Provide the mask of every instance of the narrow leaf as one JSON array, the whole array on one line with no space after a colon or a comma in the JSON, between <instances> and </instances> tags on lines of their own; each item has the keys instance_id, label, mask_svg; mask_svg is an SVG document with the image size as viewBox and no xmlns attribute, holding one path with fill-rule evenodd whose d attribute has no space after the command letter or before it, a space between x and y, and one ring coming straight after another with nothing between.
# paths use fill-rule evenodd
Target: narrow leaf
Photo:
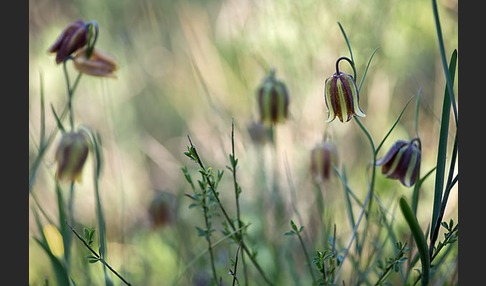
<instances>
[{"instance_id":1,"label":"narrow leaf","mask_svg":"<svg viewBox=\"0 0 486 286\"><path fill-rule=\"evenodd\" d=\"M421 279L422 285L427 285L429 280L430 262L430 258L425 237L414 214L412 210L406 201L404 197L401 197L399 203L402 212L408 224L417 245L418 251L422 266L422 277Z\"/></svg>"},{"instance_id":2,"label":"narrow leaf","mask_svg":"<svg viewBox=\"0 0 486 286\"><path fill-rule=\"evenodd\" d=\"M56 121L58 127L62 134L66 133L65 129L61 121L61 120L57 114L55 110L53 105L51 103L51 110L53 114Z\"/></svg>"},{"instance_id":3,"label":"narrow leaf","mask_svg":"<svg viewBox=\"0 0 486 286\"><path fill-rule=\"evenodd\" d=\"M438 150L436 175L433 207L432 220L432 230L436 229L436 225L439 223L438 220L442 199L444 184L445 166L447 154L447 146L449 127L449 123L451 100L447 88L446 89L444 95L443 105L441 119L441 125L440 129ZM455 49L452 55L449 66L449 72L452 78L454 78L456 68L457 52ZM432 246L434 241L435 231L430 231Z\"/></svg>"}]
</instances>

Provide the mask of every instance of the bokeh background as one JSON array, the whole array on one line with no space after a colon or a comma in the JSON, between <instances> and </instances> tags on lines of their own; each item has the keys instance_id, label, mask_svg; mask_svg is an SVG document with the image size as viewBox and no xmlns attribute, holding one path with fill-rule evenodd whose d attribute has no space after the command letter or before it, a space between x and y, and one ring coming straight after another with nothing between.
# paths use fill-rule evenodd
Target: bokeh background
<instances>
[{"instance_id":1,"label":"bokeh background","mask_svg":"<svg viewBox=\"0 0 486 286\"><path fill-rule=\"evenodd\" d=\"M430 1L410 0L281 1L219 0L197 1L106 0L60 1L29 1L29 153L34 157L40 130L40 75L43 79L46 104L59 110L66 104L67 96L62 68L47 51L66 25L75 19L96 20L99 26L98 47L116 58L119 65L116 80L82 76L73 102L76 123L87 125L101 134L105 162L100 185L103 206L107 223L108 261L135 285L169 285L182 273L179 286L203 281L209 270L206 257L199 259L188 269L183 268L208 246L203 238L198 237L194 226L203 225L199 210L187 208L192 202L183 194L192 192L179 168L186 165L197 179L196 165L182 153L187 150L189 135L206 165L226 172L219 188L223 202L234 216L234 199L228 155L231 151L231 125L234 118L236 156L239 160L238 180L242 188L241 203L243 220L252 223L247 232L257 238L260 232L274 232L266 242L255 239L252 245L259 249L259 259L270 275L281 277L281 286L289 275L289 266L274 263L268 242L276 237L286 256L300 259L294 239L282 236L289 229L288 220L298 218L311 234L321 227L313 217L315 205L314 187L309 172L310 150L323 139L324 129L338 147L341 167L345 166L350 187L363 200L367 186L366 167L372 157L366 137L355 122L326 124L327 114L323 94L324 80L333 74L336 58L350 55L337 22L342 24L349 38L360 80L372 51L378 48L360 93L360 104L367 117L362 120L376 143L381 141L409 99L420 92L419 133L423 147L422 174L434 167L436 160L441 108L445 82ZM277 127L277 151L275 155L269 144L259 145L250 140L249 128L258 118L255 90L271 67L276 69L276 76L287 84L290 93L289 120ZM323 188L326 209L344 248L352 230L346 218L342 183L336 178ZM96 227L91 157L75 194L75 216L79 227ZM48 214L57 217L56 193L53 180L55 169L53 147L48 150L33 190ZM457 1L441 0L438 4L447 57L458 47ZM412 190L377 174L377 195L390 209L390 216L398 227L403 220L396 204L399 195L411 196ZM173 224L155 230L147 214L151 199L160 192L172 194L175 214ZM29 280L31 285L41 285L45 276L54 276L46 254L29 238ZM281 195L288 206L296 205L281 218L270 218L269 180L275 167L277 171ZM414 138L414 99L383 148L382 155L395 140ZM431 219L434 181L433 176L424 183L418 210L419 221L425 230ZM81 285L102 281L100 266L91 264L72 274ZM226 241L217 250L219 273L226 273L237 246ZM457 219L457 186L452 191L444 220ZM57 127L48 107L46 122L48 131ZM30 214L29 236L35 236L39 232ZM303 263L294 263L296 273L307 273ZM342 63L341 70L352 74L350 67ZM324 242L314 242L313 246L322 250ZM230 284L231 276L222 276Z\"/></svg>"}]
</instances>

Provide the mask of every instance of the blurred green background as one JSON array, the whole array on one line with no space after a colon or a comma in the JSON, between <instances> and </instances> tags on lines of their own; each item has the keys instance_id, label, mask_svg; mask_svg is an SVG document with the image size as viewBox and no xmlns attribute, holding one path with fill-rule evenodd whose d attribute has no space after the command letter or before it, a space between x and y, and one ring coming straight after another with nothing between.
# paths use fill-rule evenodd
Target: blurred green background
<instances>
[{"instance_id":1,"label":"blurred green background","mask_svg":"<svg viewBox=\"0 0 486 286\"><path fill-rule=\"evenodd\" d=\"M198 238L194 226L202 224L199 210L189 208L190 200L182 194L192 193L179 168L185 165L195 172L196 166L184 156L190 135L207 167L224 170L231 150L231 119L235 124L235 152L239 162L238 179L243 191L241 198L243 220L253 224L247 229L250 234L265 231L262 220L269 203L267 186L261 175L270 177L273 166L277 166L281 194L288 205L294 204L308 232L317 228L311 209L315 208L314 190L309 172L310 151L323 137L326 128L338 148L341 166L346 166L350 187L362 200L366 193L366 165L371 161L371 152L366 138L355 122L324 124L328 112L324 103L324 80L335 72L335 60L341 56L350 56L337 22L341 23L349 37L360 80L372 52L378 47L360 94L360 107L368 116L362 120L377 143L381 141L408 100L420 91L419 132L423 144L422 174L435 166L443 94L445 82L439 52L431 2L418 0L272 1L211 0L207 1L150 1L107 0L61 1L29 1L29 151L32 158L37 152L40 124L40 74L43 78L46 106L53 105L58 111L66 104L67 96L62 68L47 51L67 24L77 19L98 21L99 27L97 47L117 58L119 66L116 80L82 76L73 102L76 124L86 124L101 134L105 163L100 185L107 226L109 263L135 285L169 285L188 263L208 246L203 238ZM276 76L287 84L290 94L289 121L277 127L277 158L268 145L253 145L247 128L258 118L255 90L271 67L276 69ZM96 227L91 157L75 194L75 216L80 226ZM53 147L48 150L33 190L50 217L57 217L56 195L53 178L55 169ZM324 187L325 206L344 245L351 232L344 209L342 184L337 178ZM152 229L147 213L152 197L159 191L169 192L175 197L176 219L173 225L160 229ZM444 0L438 2L447 58L458 45L457 1ZM396 197L403 194L410 198L412 190L377 174L377 195L392 208L391 213L398 226L403 220L396 207ZM46 254L29 238L29 280L32 285L41 285L45 276L54 276ZM382 156L395 140L414 138L414 99L382 150ZM433 196L433 176L424 183L418 214L419 222L425 228L430 221ZM217 249L218 268L226 283L231 281L227 271L236 248L234 244L226 243ZM285 280L287 269L279 269L269 258L272 252L264 242L255 241L263 267ZM83 285L102 281L100 265L87 265L85 272L77 271L72 275ZM222 200L234 216L234 199L230 172L226 170L220 189ZM206 258L202 258L185 273L180 285L192 284L208 270ZM287 231L289 219L296 219L296 212L290 211L272 227L277 237ZM444 219L457 218L457 186L451 195ZM48 107L46 122L48 131L56 127L55 121ZM39 232L30 214L29 236ZM286 248L294 239L281 236ZM352 73L347 64L340 64L343 72ZM308 274L302 263L295 271ZM78 240L72 246L85 253ZM72 79L76 75L68 63Z\"/></svg>"}]
</instances>

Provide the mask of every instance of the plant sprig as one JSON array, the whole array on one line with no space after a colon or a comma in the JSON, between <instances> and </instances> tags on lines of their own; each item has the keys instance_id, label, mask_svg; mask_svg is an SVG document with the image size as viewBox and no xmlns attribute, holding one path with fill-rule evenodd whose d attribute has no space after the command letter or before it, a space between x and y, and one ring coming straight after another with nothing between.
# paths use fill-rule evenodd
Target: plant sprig
<instances>
[{"instance_id":1,"label":"plant sprig","mask_svg":"<svg viewBox=\"0 0 486 286\"><path fill-rule=\"evenodd\" d=\"M190 146L187 147L188 151L183 153L188 157L197 164L200 168L200 173L204 175L210 190L214 196L215 200L225 219L227 224L228 224L233 232L238 228L234 224L233 220L229 216L226 211L220 199L218 194L214 183L211 178L207 176L207 170L200 158L200 157L195 146L192 142L189 135L187 135ZM259 273L268 285L274 285L266 276L263 270L258 263L247 247L244 241L243 242L240 238L239 243L241 240L241 246L243 250L250 258L253 264L257 269Z\"/></svg>"},{"instance_id":2,"label":"plant sprig","mask_svg":"<svg viewBox=\"0 0 486 286\"><path fill-rule=\"evenodd\" d=\"M94 232L94 230L88 231L84 229L85 238L81 237L75 229L69 224L67 220L65 222L72 231L76 236L88 249L93 255L90 255L87 257L89 262L92 263L100 262L105 266L124 282L125 284L130 286L131 284L115 270L106 262L106 260L91 247L92 240L92 236ZM87 238L86 240L86 235L88 236Z\"/></svg>"}]
</instances>

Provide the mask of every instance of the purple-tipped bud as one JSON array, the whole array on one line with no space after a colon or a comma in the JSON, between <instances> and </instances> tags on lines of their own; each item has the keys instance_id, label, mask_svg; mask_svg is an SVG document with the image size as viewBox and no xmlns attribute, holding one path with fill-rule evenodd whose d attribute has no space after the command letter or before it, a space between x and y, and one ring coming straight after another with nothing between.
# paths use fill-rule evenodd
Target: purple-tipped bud
<instances>
[{"instance_id":1,"label":"purple-tipped bud","mask_svg":"<svg viewBox=\"0 0 486 286\"><path fill-rule=\"evenodd\" d=\"M336 64L336 73L335 73L325 81L325 102L328 109L328 118L325 122L330 122L334 120L336 116L338 117L341 122L348 122L354 114L359 117L366 117L366 116L359 106L359 93L353 78L351 75L339 71L338 64L341 59L349 60L344 57L339 59Z\"/></svg>"},{"instance_id":2,"label":"purple-tipped bud","mask_svg":"<svg viewBox=\"0 0 486 286\"><path fill-rule=\"evenodd\" d=\"M313 177L318 183L329 180L333 168L332 164L338 164L338 154L336 148L332 143L326 142L321 142L314 147L311 152L311 164L310 169Z\"/></svg>"},{"instance_id":3,"label":"purple-tipped bud","mask_svg":"<svg viewBox=\"0 0 486 286\"><path fill-rule=\"evenodd\" d=\"M82 131L65 133L62 138L56 150L55 156L55 160L57 163L57 179L61 181L80 182L83 168L89 152L89 137L87 133L81 130Z\"/></svg>"},{"instance_id":4,"label":"purple-tipped bud","mask_svg":"<svg viewBox=\"0 0 486 286\"><path fill-rule=\"evenodd\" d=\"M393 179L399 179L402 184L407 187L410 187L414 185L417 177L421 160L421 153L419 148L415 142L418 139L412 139L410 142L399 140L395 142L383 158L376 162L377 166L382 166L382 173L385 177Z\"/></svg>"},{"instance_id":5,"label":"purple-tipped bud","mask_svg":"<svg viewBox=\"0 0 486 286\"><path fill-rule=\"evenodd\" d=\"M282 123L286 120L288 115L289 97L288 91L286 86L283 82L276 79L274 70L273 69L269 76L266 77L263 81L257 92L259 109L260 113L260 121L267 125L278 123Z\"/></svg>"},{"instance_id":6,"label":"purple-tipped bud","mask_svg":"<svg viewBox=\"0 0 486 286\"><path fill-rule=\"evenodd\" d=\"M77 50L83 47L87 44L89 33L87 26L83 20L77 20L72 22L66 26L54 44L49 48L48 52L52 53L56 53L56 63L58 64L62 62L67 57Z\"/></svg>"}]
</instances>

